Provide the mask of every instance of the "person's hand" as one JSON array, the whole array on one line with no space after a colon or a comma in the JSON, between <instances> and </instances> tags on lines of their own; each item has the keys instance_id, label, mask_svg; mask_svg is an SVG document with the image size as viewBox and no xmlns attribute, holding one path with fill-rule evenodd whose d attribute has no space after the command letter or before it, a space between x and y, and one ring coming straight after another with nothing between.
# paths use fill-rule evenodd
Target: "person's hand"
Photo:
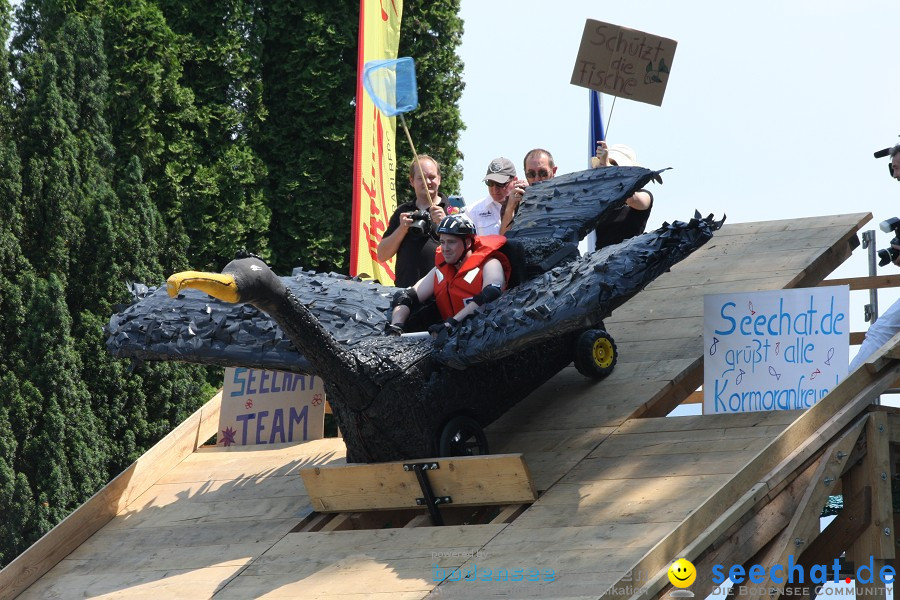
<instances>
[{"instance_id":1,"label":"person's hand","mask_svg":"<svg viewBox=\"0 0 900 600\"><path fill-rule=\"evenodd\" d=\"M431 325L428 329L428 333L433 337L436 337L445 331L449 332L459 325L458 321L452 317L442 322Z\"/></svg>"},{"instance_id":2,"label":"person's hand","mask_svg":"<svg viewBox=\"0 0 900 600\"><path fill-rule=\"evenodd\" d=\"M527 180L521 180L515 179L512 184L512 189L509 195L509 200L515 202L514 209L522 199L526 190L529 185Z\"/></svg>"},{"instance_id":3,"label":"person's hand","mask_svg":"<svg viewBox=\"0 0 900 600\"><path fill-rule=\"evenodd\" d=\"M411 217L412 212L405 213L400 213L400 228L404 230L404 231L408 231L413 221Z\"/></svg>"},{"instance_id":4,"label":"person's hand","mask_svg":"<svg viewBox=\"0 0 900 600\"><path fill-rule=\"evenodd\" d=\"M897 258L892 261L896 266L900 266L900 246L897 245L892 243L891 246L896 252L897 250Z\"/></svg>"},{"instance_id":5,"label":"person's hand","mask_svg":"<svg viewBox=\"0 0 900 600\"><path fill-rule=\"evenodd\" d=\"M384 331L385 335L392 336L401 336L404 332L404 328L403 324L386 323Z\"/></svg>"},{"instance_id":6,"label":"person's hand","mask_svg":"<svg viewBox=\"0 0 900 600\"><path fill-rule=\"evenodd\" d=\"M598 139L597 144L596 155L591 159L592 168L611 166L608 159L608 147L607 142Z\"/></svg>"},{"instance_id":7,"label":"person's hand","mask_svg":"<svg viewBox=\"0 0 900 600\"><path fill-rule=\"evenodd\" d=\"M432 220L436 225L439 224L445 218L446 214L443 208L439 205L435 204L430 207L429 210Z\"/></svg>"}]
</instances>

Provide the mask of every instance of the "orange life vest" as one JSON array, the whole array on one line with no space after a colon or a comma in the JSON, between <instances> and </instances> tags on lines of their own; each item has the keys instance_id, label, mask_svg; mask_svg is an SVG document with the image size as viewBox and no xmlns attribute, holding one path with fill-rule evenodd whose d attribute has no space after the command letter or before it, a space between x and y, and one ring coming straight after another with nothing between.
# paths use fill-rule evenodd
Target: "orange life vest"
<instances>
[{"instance_id":1,"label":"orange life vest","mask_svg":"<svg viewBox=\"0 0 900 600\"><path fill-rule=\"evenodd\" d=\"M458 313L474 296L482 291L484 285L483 276L483 265L493 257L500 261L504 271L503 289L505 289L509 279L511 267L508 257L498 250L507 242L505 236L497 235L486 235L484 236L475 236L471 254L464 261L459 270L445 262L442 254L442 250L439 246L435 254L434 295L436 303L442 318L446 319Z\"/></svg>"}]
</instances>

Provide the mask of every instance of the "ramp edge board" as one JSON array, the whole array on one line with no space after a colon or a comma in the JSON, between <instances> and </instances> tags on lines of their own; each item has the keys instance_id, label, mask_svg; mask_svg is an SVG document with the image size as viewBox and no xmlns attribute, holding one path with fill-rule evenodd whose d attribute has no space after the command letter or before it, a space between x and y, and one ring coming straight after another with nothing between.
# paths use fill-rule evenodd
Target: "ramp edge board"
<instances>
[{"instance_id":1,"label":"ramp edge board","mask_svg":"<svg viewBox=\"0 0 900 600\"><path fill-rule=\"evenodd\" d=\"M191 454L217 431L222 394L220 390L215 396L162 439L125 470L59 523L0 571L0 598L13 598L25 590L111 520L130 503Z\"/></svg>"}]
</instances>

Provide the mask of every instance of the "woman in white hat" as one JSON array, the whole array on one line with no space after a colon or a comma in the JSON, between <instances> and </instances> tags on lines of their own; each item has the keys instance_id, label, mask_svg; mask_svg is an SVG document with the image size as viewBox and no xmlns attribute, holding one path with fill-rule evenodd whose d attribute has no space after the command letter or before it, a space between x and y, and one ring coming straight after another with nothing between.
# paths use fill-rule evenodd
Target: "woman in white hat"
<instances>
[{"instance_id":1,"label":"woman in white hat","mask_svg":"<svg viewBox=\"0 0 900 600\"><path fill-rule=\"evenodd\" d=\"M598 225L595 231L596 235L596 242L595 249L619 243L644 232L653 204L653 195L645 189L640 189L628 198L622 207L614 211ZM634 149L622 144L615 144L610 146L604 141L598 141L597 154L592 160L592 167L601 168L613 166L626 167L639 167Z\"/></svg>"}]
</instances>

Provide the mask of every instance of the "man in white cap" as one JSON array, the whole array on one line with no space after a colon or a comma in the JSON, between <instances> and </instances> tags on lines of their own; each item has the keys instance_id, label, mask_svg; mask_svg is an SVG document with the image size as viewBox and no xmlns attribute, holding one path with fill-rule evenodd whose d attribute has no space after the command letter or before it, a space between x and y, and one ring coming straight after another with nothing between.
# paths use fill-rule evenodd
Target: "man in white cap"
<instances>
[{"instance_id":1,"label":"man in white cap","mask_svg":"<svg viewBox=\"0 0 900 600\"><path fill-rule=\"evenodd\" d=\"M649 191L642 189L627 199L624 205L615 211L601 222L596 229L596 242L595 249L619 243L644 232L653 204L653 196ZM599 141L597 149L597 155L592 158L592 167L599 168L614 166L639 166L633 149L623 144L616 144L609 146L603 141Z\"/></svg>"},{"instance_id":2,"label":"man in white cap","mask_svg":"<svg viewBox=\"0 0 900 600\"><path fill-rule=\"evenodd\" d=\"M501 222L510 197L510 193L514 191L517 178L515 166L510 160L504 157L498 157L491 161L483 180L488 189L488 196L467 210L467 214L474 224L478 235L492 235L501 234Z\"/></svg>"}]
</instances>

